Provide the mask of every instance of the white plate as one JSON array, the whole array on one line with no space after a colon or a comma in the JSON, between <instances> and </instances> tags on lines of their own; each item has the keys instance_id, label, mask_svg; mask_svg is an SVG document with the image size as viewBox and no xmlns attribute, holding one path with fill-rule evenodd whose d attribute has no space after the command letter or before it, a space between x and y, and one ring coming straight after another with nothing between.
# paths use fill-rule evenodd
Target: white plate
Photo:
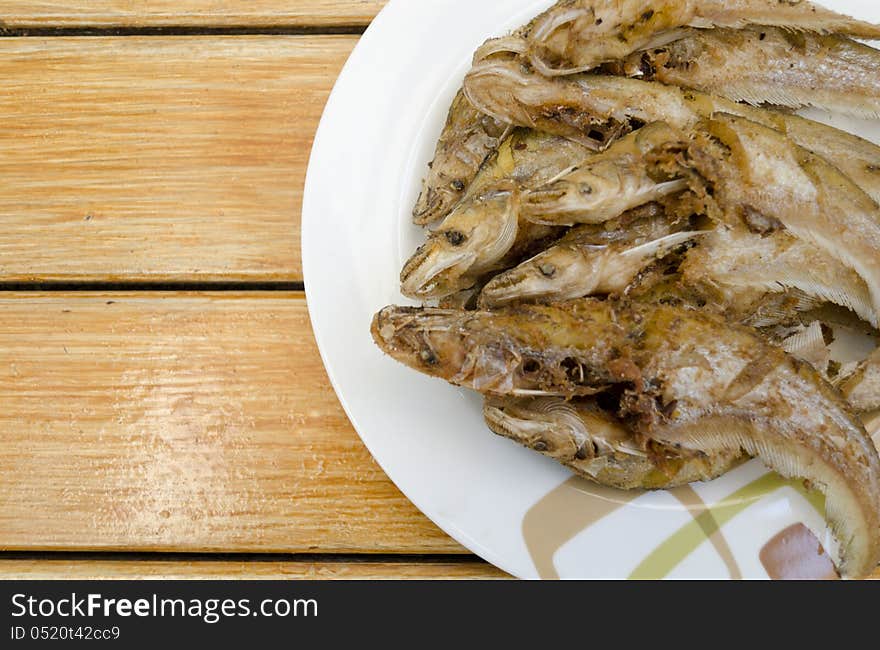
<instances>
[{"instance_id":1,"label":"white plate","mask_svg":"<svg viewBox=\"0 0 880 650\"><path fill-rule=\"evenodd\" d=\"M502 35L553 3L547 0L391 0L362 38L340 76L321 121L309 166L303 209L303 262L312 323L329 376L347 413L367 447L397 486L436 524L470 550L515 576L579 578L690 578L769 577L760 556L762 548L780 532L802 522L828 544L822 516L796 489L771 475L755 461L716 481L683 490L634 496L592 487L552 462L490 433L482 421L480 401L475 395L420 375L383 356L370 339L369 327L373 314L387 304L407 304L398 288L399 269L425 235L410 223L410 212L449 105L467 69L474 49L490 36ZM880 6L873 0L825 0L828 7L880 23ZM837 123L880 142L877 126L853 120L833 120Z\"/></svg>"}]
</instances>

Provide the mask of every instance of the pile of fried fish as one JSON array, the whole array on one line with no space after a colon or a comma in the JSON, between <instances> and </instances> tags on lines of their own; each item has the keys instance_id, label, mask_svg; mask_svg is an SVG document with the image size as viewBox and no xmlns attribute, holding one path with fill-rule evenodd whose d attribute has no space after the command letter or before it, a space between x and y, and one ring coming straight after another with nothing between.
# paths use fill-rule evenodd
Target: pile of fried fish
<instances>
[{"instance_id":1,"label":"pile of fried fish","mask_svg":"<svg viewBox=\"0 0 880 650\"><path fill-rule=\"evenodd\" d=\"M622 489L659 489L716 478L751 456L825 494L827 522L835 538L838 570L845 577L867 576L880 563L880 458L860 416L880 407L880 351L859 362L841 363L832 354L836 326L877 335L880 304L880 146L792 112L810 106L868 118L880 117L880 52L857 40L877 40L880 28L799 0L563 0L512 34L483 44L451 109L413 216L428 229L427 240L404 265L401 291L425 307L385 307L373 320L372 335L383 352L421 372L485 395L484 417L492 430L554 459L595 482Z\"/></svg>"}]
</instances>

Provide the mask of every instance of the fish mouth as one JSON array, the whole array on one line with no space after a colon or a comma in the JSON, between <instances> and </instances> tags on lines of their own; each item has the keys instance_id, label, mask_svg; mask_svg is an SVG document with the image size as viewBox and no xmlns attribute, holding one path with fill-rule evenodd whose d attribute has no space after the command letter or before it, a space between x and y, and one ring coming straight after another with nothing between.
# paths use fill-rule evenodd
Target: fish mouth
<instances>
[{"instance_id":1,"label":"fish mouth","mask_svg":"<svg viewBox=\"0 0 880 650\"><path fill-rule=\"evenodd\" d=\"M421 193L413 210L413 222L418 225L428 225L440 220L452 206L457 198L450 193L439 191L433 188L429 188Z\"/></svg>"},{"instance_id":2,"label":"fish mouth","mask_svg":"<svg viewBox=\"0 0 880 650\"><path fill-rule=\"evenodd\" d=\"M484 308L497 308L516 301L527 300L547 296L554 288L550 282L543 281L530 269L517 272L511 271L497 277L485 286L480 296L479 305Z\"/></svg>"},{"instance_id":3,"label":"fish mouth","mask_svg":"<svg viewBox=\"0 0 880 650\"><path fill-rule=\"evenodd\" d=\"M523 277L521 278L503 278L504 281L493 284L494 281L490 283L482 290L478 304L482 308L494 308L505 305L516 300L530 297L529 292L525 291L522 286L527 279Z\"/></svg>"},{"instance_id":4,"label":"fish mouth","mask_svg":"<svg viewBox=\"0 0 880 650\"><path fill-rule=\"evenodd\" d=\"M523 202L523 210L526 215L538 215L544 212L561 208L566 204L572 189L570 184L558 182L529 192L525 195Z\"/></svg>"},{"instance_id":5,"label":"fish mouth","mask_svg":"<svg viewBox=\"0 0 880 650\"><path fill-rule=\"evenodd\" d=\"M537 412L530 412L529 406L519 407L513 402L495 402L489 397L484 406L483 415L486 423L493 432L511 440L527 448L563 462L576 457L581 448L584 459L588 459L594 455L593 451L594 447L581 423L574 421L570 423L556 421Z\"/></svg>"},{"instance_id":6,"label":"fish mouth","mask_svg":"<svg viewBox=\"0 0 880 650\"><path fill-rule=\"evenodd\" d=\"M428 189L421 193L413 210L413 217L414 223L421 225L425 225L433 221L437 218L437 214L441 209L442 199L438 193L432 189Z\"/></svg>"},{"instance_id":7,"label":"fish mouth","mask_svg":"<svg viewBox=\"0 0 880 650\"><path fill-rule=\"evenodd\" d=\"M554 177L548 180L545 184L526 193L523 199L523 214L535 215L548 210L560 209L565 203L564 199L568 198L570 192L575 191L572 183L565 178L579 169L576 165L562 171Z\"/></svg>"},{"instance_id":8,"label":"fish mouth","mask_svg":"<svg viewBox=\"0 0 880 650\"><path fill-rule=\"evenodd\" d=\"M529 447L534 447L535 442L541 438L548 427L548 422L536 420L530 420L524 417L519 417L525 414L513 412L506 403L489 399L484 408L484 417L494 430Z\"/></svg>"},{"instance_id":9,"label":"fish mouth","mask_svg":"<svg viewBox=\"0 0 880 650\"><path fill-rule=\"evenodd\" d=\"M373 322L373 331L376 335L377 341L386 344L392 342L401 332L407 329L417 329L421 332L444 332L449 330L454 320L460 317L460 313L456 310L426 309L422 307L412 307L388 306L379 311L375 316Z\"/></svg>"},{"instance_id":10,"label":"fish mouth","mask_svg":"<svg viewBox=\"0 0 880 650\"><path fill-rule=\"evenodd\" d=\"M476 253L464 251L454 253L438 252L427 248L415 254L405 266L401 274L401 290L403 295L415 299L424 299L441 298L466 287L451 286L472 267L476 259Z\"/></svg>"},{"instance_id":11,"label":"fish mouth","mask_svg":"<svg viewBox=\"0 0 880 650\"><path fill-rule=\"evenodd\" d=\"M371 324L371 335L377 346L385 353L400 362L413 367L437 370L441 368L444 359L457 362L454 354L446 358L450 349L455 350L455 344L448 343L456 337L454 331L456 323L460 321L460 313L452 310L434 310L427 316L423 308L389 306L383 309L375 315Z\"/></svg>"},{"instance_id":12,"label":"fish mouth","mask_svg":"<svg viewBox=\"0 0 880 650\"><path fill-rule=\"evenodd\" d=\"M541 225L573 225L569 220L574 215L588 213L602 205L602 192L593 191L593 196L588 196L586 192L580 190L575 183L568 181L559 181L527 193L522 202L522 214L530 222Z\"/></svg>"}]
</instances>

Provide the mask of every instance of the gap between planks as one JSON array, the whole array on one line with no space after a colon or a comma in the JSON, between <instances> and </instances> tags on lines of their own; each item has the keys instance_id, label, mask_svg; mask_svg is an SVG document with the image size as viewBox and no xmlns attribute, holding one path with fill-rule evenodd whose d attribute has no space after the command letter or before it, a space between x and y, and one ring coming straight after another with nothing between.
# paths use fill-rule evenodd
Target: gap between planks
<instances>
[{"instance_id":1,"label":"gap between planks","mask_svg":"<svg viewBox=\"0 0 880 650\"><path fill-rule=\"evenodd\" d=\"M220 3L215 0L152 0L148 3L133 3L129 0L4 0L0 26L9 29L43 27L160 27L176 26L199 27L233 26L292 27L310 26L327 28L340 25L365 27L385 4L387 0L230 0Z\"/></svg>"},{"instance_id":2,"label":"gap between planks","mask_svg":"<svg viewBox=\"0 0 880 650\"><path fill-rule=\"evenodd\" d=\"M264 555L247 556L129 555L114 556L105 554L40 554L18 557L14 554L0 554L0 580L25 579L29 580L88 579L121 580L133 579L254 580L329 579L333 580L372 579L508 579L509 575L474 556L451 557L447 556L286 556Z\"/></svg>"},{"instance_id":3,"label":"gap between planks","mask_svg":"<svg viewBox=\"0 0 880 650\"><path fill-rule=\"evenodd\" d=\"M75 281L73 282L0 282L0 292L82 293L97 292L105 293L141 291L161 293L173 292L194 293L229 292L305 292L304 282L240 282L230 281L200 282L173 281L159 282L103 282Z\"/></svg>"},{"instance_id":4,"label":"gap between planks","mask_svg":"<svg viewBox=\"0 0 880 650\"><path fill-rule=\"evenodd\" d=\"M358 25L351 25L279 27L269 25L204 27L172 26L162 27L54 27L0 28L0 38L22 38L125 37L233 36L299 36L348 35L361 36L366 28Z\"/></svg>"}]
</instances>

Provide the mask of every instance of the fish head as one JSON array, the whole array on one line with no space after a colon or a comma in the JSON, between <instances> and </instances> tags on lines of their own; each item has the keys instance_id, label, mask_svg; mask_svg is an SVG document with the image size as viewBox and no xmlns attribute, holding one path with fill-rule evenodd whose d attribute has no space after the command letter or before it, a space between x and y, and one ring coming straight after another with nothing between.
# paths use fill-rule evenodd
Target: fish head
<instances>
[{"instance_id":1,"label":"fish head","mask_svg":"<svg viewBox=\"0 0 880 650\"><path fill-rule=\"evenodd\" d=\"M694 12L694 3L677 0L654 0L648 8L643 0L568 0L557 3L536 20L529 41L529 55L533 65L545 76L567 75L590 70L604 62L621 58L637 49L646 49L666 42L679 32L676 28L688 23Z\"/></svg>"},{"instance_id":2,"label":"fish head","mask_svg":"<svg viewBox=\"0 0 880 650\"><path fill-rule=\"evenodd\" d=\"M667 169L668 158L688 140L684 134L663 122L654 122L617 141L608 150L588 158L584 163L565 170L547 183L528 192L523 198L523 215L532 222L570 225L574 222L592 223L588 217L591 212L597 212L597 221L604 221L607 217L600 219L598 215L604 215L608 206L620 204L620 197L654 194L658 197L681 191L686 185L675 172L677 168Z\"/></svg>"},{"instance_id":3,"label":"fish head","mask_svg":"<svg viewBox=\"0 0 880 650\"><path fill-rule=\"evenodd\" d=\"M475 197L465 199L416 252L404 267L401 276L402 293L409 297L421 300L442 298L473 286L482 274L500 261L513 247L518 231L518 191L508 183L490 188Z\"/></svg>"},{"instance_id":4,"label":"fish head","mask_svg":"<svg viewBox=\"0 0 880 650\"><path fill-rule=\"evenodd\" d=\"M552 298L556 300L563 300L585 295L583 274L589 274L589 270L584 268L584 257L575 247L559 245L496 277L484 287L480 297L480 304L489 307L495 307L516 301L538 298Z\"/></svg>"},{"instance_id":5,"label":"fish head","mask_svg":"<svg viewBox=\"0 0 880 650\"><path fill-rule=\"evenodd\" d=\"M519 105L517 98L520 93L537 92L530 87L536 73L514 56L492 51L485 54L483 59L475 57L475 62L465 79L463 86L465 95L472 105L484 113L500 120L511 122L524 126L535 126L529 110Z\"/></svg>"},{"instance_id":6,"label":"fish head","mask_svg":"<svg viewBox=\"0 0 880 650\"><path fill-rule=\"evenodd\" d=\"M432 376L439 377L449 380L458 375L467 362L471 331L467 328L471 313L461 311L390 306L380 311L373 319L371 331L374 340L381 350L399 362Z\"/></svg>"},{"instance_id":7,"label":"fish head","mask_svg":"<svg viewBox=\"0 0 880 650\"><path fill-rule=\"evenodd\" d=\"M593 400L568 400L558 397L514 398L504 397L491 397L486 400L484 407L484 417L493 431L553 457L559 457L587 459L598 455L611 453L630 446L634 448L633 436L609 414L602 411Z\"/></svg>"},{"instance_id":8,"label":"fish head","mask_svg":"<svg viewBox=\"0 0 880 650\"><path fill-rule=\"evenodd\" d=\"M462 192L451 184L436 186L428 186L420 194L413 212L414 222L419 225L428 225L440 219L443 215L448 214L455 205L461 198Z\"/></svg>"},{"instance_id":9,"label":"fish head","mask_svg":"<svg viewBox=\"0 0 880 650\"><path fill-rule=\"evenodd\" d=\"M558 225L572 225L571 215L581 215L598 209L606 205L621 194L625 180L621 175L621 169L607 161L603 161L574 168L550 183L528 192L523 198L522 215L535 223Z\"/></svg>"}]
</instances>

